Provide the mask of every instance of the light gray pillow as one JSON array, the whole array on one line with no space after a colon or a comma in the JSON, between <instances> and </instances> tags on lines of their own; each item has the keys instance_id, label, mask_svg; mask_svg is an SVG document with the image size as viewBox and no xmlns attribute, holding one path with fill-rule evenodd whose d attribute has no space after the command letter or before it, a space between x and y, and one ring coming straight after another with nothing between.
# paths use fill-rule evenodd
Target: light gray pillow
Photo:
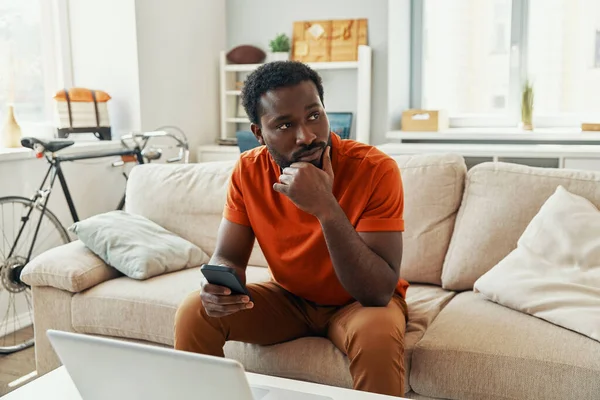
<instances>
[{"instance_id":1,"label":"light gray pillow","mask_svg":"<svg viewBox=\"0 0 600 400\"><path fill-rule=\"evenodd\" d=\"M77 235L80 240L94 253L106 263L131 278L141 280L187 268L199 266L207 262L210 258L199 247L167 230L147 218L122 211L113 211L96 215L72 225L69 230Z\"/></svg>"}]
</instances>

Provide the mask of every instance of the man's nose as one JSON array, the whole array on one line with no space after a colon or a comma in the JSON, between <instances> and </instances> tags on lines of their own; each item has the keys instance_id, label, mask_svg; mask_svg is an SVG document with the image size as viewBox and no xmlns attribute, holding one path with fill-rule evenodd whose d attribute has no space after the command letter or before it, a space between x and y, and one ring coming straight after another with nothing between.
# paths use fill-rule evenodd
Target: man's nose
<instances>
[{"instance_id":1,"label":"man's nose","mask_svg":"<svg viewBox=\"0 0 600 400\"><path fill-rule=\"evenodd\" d=\"M301 124L298 129L297 136L297 144L305 145L309 145L310 144L315 140L317 136L305 125Z\"/></svg>"}]
</instances>

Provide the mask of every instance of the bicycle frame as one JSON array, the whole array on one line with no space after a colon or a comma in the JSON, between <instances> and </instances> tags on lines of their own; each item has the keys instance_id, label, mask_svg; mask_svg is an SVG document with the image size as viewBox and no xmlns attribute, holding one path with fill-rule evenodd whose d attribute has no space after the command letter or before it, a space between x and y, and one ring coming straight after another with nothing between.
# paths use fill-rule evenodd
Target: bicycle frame
<instances>
[{"instance_id":1,"label":"bicycle frame","mask_svg":"<svg viewBox=\"0 0 600 400\"><path fill-rule=\"evenodd\" d=\"M136 148L111 151L87 153L67 156L60 156L46 157L50 165L40 186L32 200L35 206L30 208L26 216L21 218L21 225L19 231L12 247L8 255L8 258L12 257L27 223L39 199L43 197L41 216L45 214L50 196L57 176L66 199L73 222L78 222L79 218L66 181L61 165L61 163L82 160L118 156L135 156L138 164L145 164L140 147L134 147ZM37 223L32 242L24 265L26 265L30 260L42 222L42 217L40 217ZM118 210L123 207L125 199L124 194L118 206ZM50 177L50 182L48 188L44 189L45 185Z\"/></svg>"}]
</instances>

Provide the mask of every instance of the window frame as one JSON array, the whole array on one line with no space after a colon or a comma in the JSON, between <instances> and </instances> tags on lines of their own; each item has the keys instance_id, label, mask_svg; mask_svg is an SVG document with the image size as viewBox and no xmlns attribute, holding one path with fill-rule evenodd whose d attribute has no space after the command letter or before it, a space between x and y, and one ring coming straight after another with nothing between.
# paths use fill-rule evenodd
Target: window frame
<instances>
[{"instance_id":1,"label":"window frame","mask_svg":"<svg viewBox=\"0 0 600 400\"><path fill-rule=\"evenodd\" d=\"M54 136L54 102L53 97L59 88L73 87L73 75L69 23L69 15L68 0L39 0L40 6L40 21L41 41L44 88L46 102L44 120L38 121L18 120L23 130L30 131L32 136Z\"/></svg>"},{"instance_id":2,"label":"window frame","mask_svg":"<svg viewBox=\"0 0 600 400\"><path fill-rule=\"evenodd\" d=\"M473 128L508 127L513 128L519 125L521 118L520 105L521 89L527 78L528 72L527 58L529 9L530 0L512 0L511 22L509 87L507 111L504 116L479 114L449 115L449 128ZM422 95L424 79L423 72L423 65L424 7L424 0L411 0L411 73L410 104L411 108L422 108ZM533 119L534 126L542 128L555 127L573 127L578 126L579 119L576 115L562 114L556 115L535 115Z\"/></svg>"}]
</instances>

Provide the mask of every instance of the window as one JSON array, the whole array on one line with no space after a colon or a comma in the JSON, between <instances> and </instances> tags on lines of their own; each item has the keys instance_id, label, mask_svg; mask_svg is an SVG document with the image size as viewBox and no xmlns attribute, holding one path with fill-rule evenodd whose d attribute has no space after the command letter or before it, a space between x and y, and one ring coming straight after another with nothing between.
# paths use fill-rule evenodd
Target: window
<instances>
[{"instance_id":1,"label":"window","mask_svg":"<svg viewBox=\"0 0 600 400\"><path fill-rule=\"evenodd\" d=\"M413 14L416 18L413 29L413 56L418 59L412 64L418 71L413 71L413 107L448 110L452 126L517 126L520 120L520 104L521 88L527 78L533 82L535 98L534 111L534 126L557 126L578 125L585 119L600 118L600 2L596 0L415 0Z\"/></svg>"},{"instance_id":2,"label":"window","mask_svg":"<svg viewBox=\"0 0 600 400\"><path fill-rule=\"evenodd\" d=\"M20 124L49 124L53 117L52 98L59 85L68 82L64 79L63 70L59 76L57 46L55 25L60 12L66 13L66 0L1 0L0 5L0 120L4 120L7 104L14 104L15 114Z\"/></svg>"}]
</instances>

